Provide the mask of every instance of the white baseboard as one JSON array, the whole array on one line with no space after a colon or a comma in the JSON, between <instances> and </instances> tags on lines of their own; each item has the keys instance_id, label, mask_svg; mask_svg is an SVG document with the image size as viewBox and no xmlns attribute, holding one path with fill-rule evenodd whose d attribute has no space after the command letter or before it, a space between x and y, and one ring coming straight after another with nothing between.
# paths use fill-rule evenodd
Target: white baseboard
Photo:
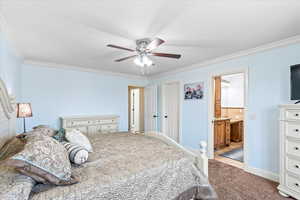
<instances>
[{"instance_id":1,"label":"white baseboard","mask_svg":"<svg viewBox=\"0 0 300 200\"><path fill-rule=\"evenodd\" d=\"M246 166L244 166L244 171L245 171L252 174L265 178L272 181L279 182L279 175L275 173L261 169L249 166L244 165Z\"/></svg>"},{"instance_id":2,"label":"white baseboard","mask_svg":"<svg viewBox=\"0 0 300 200\"><path fill-rule=\"evenodd\" d=\"M244 171L245 171L252 174L262 177L275 182L279 182L279 175L275 173L265 170L249 166L245 165L244 167ZM200 154L200 150L199 149L195 149L188 147L186 147L186 148L194 153L199 154Z\"/></svg>"}]
</instances>

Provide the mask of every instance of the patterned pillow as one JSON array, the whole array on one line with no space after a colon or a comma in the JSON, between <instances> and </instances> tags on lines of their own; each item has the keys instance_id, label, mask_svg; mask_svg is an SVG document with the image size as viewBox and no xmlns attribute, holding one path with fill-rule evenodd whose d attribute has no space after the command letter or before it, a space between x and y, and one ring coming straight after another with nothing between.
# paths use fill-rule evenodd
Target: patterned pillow
<instances>
[{"instance_id":1,"label":"patterned pillow","mask_svg":"<svg viewBox=\"0 0 300 200\"><path fill-rule=\"evenodd\" d=\"M88 151L84 148L78 145L69 143L67 142L62 142L62 143L67 150L69 154L69 157L70 161L76 164L80 165L86 162L88 158Z\"/></svg>"},{"instance_id":2,"label":"patterned pillow","mask_svg":"<svg viewBox=\"0 0 300 200\"><path fill-rule=\"evenodd\" d=\"M86 136L79 131L75 129L66 129L66 131L65 136L68 141L73 144L76 144L83 147L89 152L93 152L93 150L90 142Z\"/></svg>"},{"instance_id":3,"label":"patterned pillow","mask_svg":"<svg viewBox=\"0 0 300 200\"><path fill-rule=\"evenodd\" d=\"M8 166L13 167L18 170L25 175L31 176L34 179L39 182L46 183L51 183L57 185L67 185L77 183L77 182L71 175L71 165L68 157L68 153L64 147L57 141L50 137L42 135L30 134L25 137L27 141L23 151L20 152L5 161L4 164Z\"/></svg>"},{"instance_id":4,"label":"patterned pillow","mask_svg":"<svg viewBox=\"0 0 300 200\"><path fill-rule=\"evenodd\" d=\"M32 189L36 183L33 179L27 176L22 175L15 171L15 170L8 167L0 167L0 199L3 200L27 200L32 190Z\"/></svg>"},{"instance_id":5,"label":"patterned pillow","mask_svg":"<svg viewBox=\"0 0 300 200\"><path fill-rule=\"evenodd\" d=\"M38 125L40 126L33 127L33 131L35 132L39 132L39 133L44 135L47 136L51 137L55 135L57 132L55 129L53 129L46 125Z\"/></svg>"}]
</instances>

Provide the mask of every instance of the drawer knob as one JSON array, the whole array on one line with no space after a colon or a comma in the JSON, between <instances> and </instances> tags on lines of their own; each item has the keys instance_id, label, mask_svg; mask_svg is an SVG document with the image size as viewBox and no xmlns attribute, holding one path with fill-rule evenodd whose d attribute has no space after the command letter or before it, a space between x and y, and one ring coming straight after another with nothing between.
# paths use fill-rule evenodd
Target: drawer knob
<instances>
[{"instance_id":1,"label":"drawer knob","mask_svg":"<svg viewBox=\"0 0 300 200\"><path fill-rule=\"evenodd\" d=\"M299 165L295 165L295 168L299 168Z\"/></svg>"},{"instance_id":2,"label":"drawer knob","mask_svg":"<svg viewBox=\"0 0 300 200\"><path fill-rule=\"evenodd\" d=\"M300 115L297 113L294 115L297 117Z\"/></svg>"},{"instance_id":3,"label":"drawer knob","mask_svg":"<svg viewBox=\"0 0 300 200\"><path fill-rule=\"evenodd\" d=\"M299 129L295 129L295 132L299 132Z\"/></svg>"},{"instance_id":4,"label":"drawer knob","mask_svg":"<svg viewBox=\"0 0 300 200\"><path fill-rule=\"evenodd\" d=\"M294 184L296 185L294 186L299 187L299 184L297 183Z\"/></svg>"},{"instance_id":5,"label":"drawer knob","mask_svg":"<svg viewBox=\"0 0 300 200\"><path fill-rule=\"evenodd\" d=\"M299 148L297 147L293 148L296 150L299 150Z\"/></svg>"}]
</instances>

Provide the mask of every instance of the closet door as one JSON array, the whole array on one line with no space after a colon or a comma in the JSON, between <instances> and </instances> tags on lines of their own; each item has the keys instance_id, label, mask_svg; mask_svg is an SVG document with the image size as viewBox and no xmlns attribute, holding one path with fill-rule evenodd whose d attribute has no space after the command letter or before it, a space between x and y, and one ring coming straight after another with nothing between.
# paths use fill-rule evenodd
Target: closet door
<instances>
[{"instance_id":1,"label":"closet door","mask_svg":"<svg viewBox=\"0 0 300 200\"><path fill-rule=\"evenodd\" d=\"M157 119L158 115L157 110L157 87L158 86L154 85L152 86L145 87L144 93L145 101L145 111L144 109L145 115L145 122L144 124L146 133L148 131L157 131Z\"/></svg>"},{"instance_id":2,"label":"closet door","mask_svg":"<svg viewBox=\"0 0 300 200\"><path fill-rule=\"evenodd\" d=\"M179 106L180 98L179 90L180 88L180 83L178 82L173 82L169 83L163 84L162 89L162 132L172 139L176 141L177 142L179 142L180 138L179 137L179 110L180 104Z\"/></svg>"}]
</instances>

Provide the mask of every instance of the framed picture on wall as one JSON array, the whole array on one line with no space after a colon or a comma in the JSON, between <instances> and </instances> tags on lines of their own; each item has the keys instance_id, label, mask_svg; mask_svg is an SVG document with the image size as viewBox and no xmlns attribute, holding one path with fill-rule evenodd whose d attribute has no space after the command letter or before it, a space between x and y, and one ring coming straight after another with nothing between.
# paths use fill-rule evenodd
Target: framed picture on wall
<instances>
[{"instance_id":1,"label":"framed picture on wall","mask_svg":"<svg viewBox=\"0 0 300 200\"><path fill-rule=\"evenodd\" d=\"M192 83L184 84L184 99L187 100L196 100L203 99L204 93L204 82L194 82L196 83Z\"/></svg>"}]
</instances>

